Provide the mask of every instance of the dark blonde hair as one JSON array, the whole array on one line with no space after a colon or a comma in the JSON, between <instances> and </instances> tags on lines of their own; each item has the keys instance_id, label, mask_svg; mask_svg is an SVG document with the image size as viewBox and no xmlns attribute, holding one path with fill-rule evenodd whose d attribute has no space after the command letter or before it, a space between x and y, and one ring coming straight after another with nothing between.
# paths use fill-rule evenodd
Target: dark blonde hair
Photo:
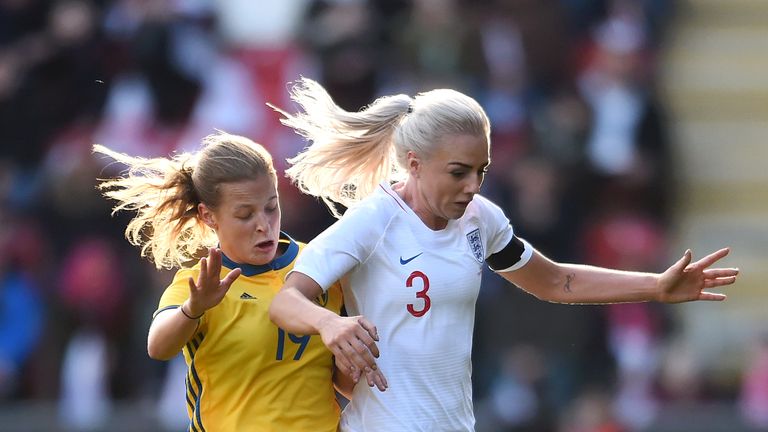
<instances>
[{"instance_id":1,"label":"dark blonde hair","mask_svg":"<svg viewBox=\"0 0 768 432\"><path fill-rule=\"evenodd\" d=\"M323 199L336 217L340 216L334 203L350 206L369 195L382 181L402 180L405 176L407 152L413 151L426 157L430 155L441 138L450 135L483 136L488 142L490 133L490 122L482 107L470 97L452 89L438 89L420 93L413 98L404 94L381 97L359 112L348 112L336 105L327 92L318 82L302 77L291 89L291 97L304 111L296 114L291 114L272 106L284 116L282 122L307 139L311 144L295 157L287 160L291 166L285 173L303 192Z\"/></svg>"},{"instance_id":2,"label":"dark blonde hair","mask_svg":"<svg viewBox=\"0 0 768 432\"><path fill-rule=\"evenodd\" d=\"M94 145L93 152L106 155L128 167L125 174L121 177L100 180L98 187L108 197L117 201L112 214L121 210L136 211L135 215L126 228L125 235L130 243L140 247L142 256L150 258L158 268L170 268L177 267L194 258L202 248L214 246L218 241L214 231L201 220L198 213L198 204L203 203L214 210L220 203L220 184L250 180L266 175L276 183L277 179L271 156L265 148L245 137L219 132L208 136L202 140L203 147L198 152L179 154L169 158L145 158L129 156L109 149L101 145Z\"/></svg>"}]
</instances>

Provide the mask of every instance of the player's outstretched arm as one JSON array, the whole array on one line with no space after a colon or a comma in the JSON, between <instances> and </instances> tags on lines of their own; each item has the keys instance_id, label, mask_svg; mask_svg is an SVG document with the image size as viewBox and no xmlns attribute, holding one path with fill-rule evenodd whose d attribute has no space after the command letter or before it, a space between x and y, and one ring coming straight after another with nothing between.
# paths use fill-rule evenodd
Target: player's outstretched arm
<instances>
[{"instance_id":1,"label":"player's outstretched arm","mask_svg":"<svg viewBox=\"0 0 768 432\"><path fill-rule=\"evenodd\" d=\"M721 301L727 297L723 294L710 292L709 289L733 284L736 280L739 270L735 268L712 268L710 267L730 252L729 248L722 248L693 263L690 249L679 260L662 273L647 273L616 270L584 265L555 263L536 251L526 265L515 271L500 273L504 278L543 300L560 303L611 303L657 301L667 303L675 303L698 300L711 301Z\"/></svg>"},{"instance_id":2,"label":"player's outstretched arm","mask_svg":"<svg viewBox=\"0 0 768 432\"><path fill-rule=\"evenodd\" d=\"M376 385L381 391L385 390L387 385L383 375L377 367L375 358L380 355L375 341L379 339L376 328L362 316L343 317L311 301L322 293L321 287L311 278L299 272L291 272L281 289L273 300L269 310L270 318L275 324L286 331L297 334L319 334L323 342L335 357L337 367L352 378L355 384L363 373L370 386Z\"/></svg>"},{"instance_id":3,"label":"player's outstretched arm","mask_svg":"<svg viewBox=\"0 0 768 432\"><path fill-rule=\"evenodd\" d=\"M219 304L234 281L241 275L241 269L234 269L227 274L224 279L219 279L222 266L221 250L214 248L210 248L208 257L201 258L200 265L200 272L196 282L192 278L188 279L190 294L189 298L177 308L169 309L159 313L154 319L150 327L148 337L148 353L151 358L159 360L168 360L177 355L193 334L203 314L209 309Z\"/></svg>"}]
</instances>

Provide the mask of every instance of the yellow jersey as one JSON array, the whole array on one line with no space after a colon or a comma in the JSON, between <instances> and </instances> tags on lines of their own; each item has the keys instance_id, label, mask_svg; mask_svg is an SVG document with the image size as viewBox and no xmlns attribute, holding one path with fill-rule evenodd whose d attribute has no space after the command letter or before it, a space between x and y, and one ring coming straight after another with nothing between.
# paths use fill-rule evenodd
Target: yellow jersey
<instances>
[{"instance_id":1,"label":"yellow jersey","mask_svg":"<svg viewBox=\"0 0 768 432\"><path fill-rule=\"evenodd\" d=\"M260 266L235 263L222 254L221 279L233 268L242 268L242 274L231 286L221 303L205 312L193 336L182 350L188 367L186 379L186 401L190 421L188 430L198 432L241 431L298 431L317 432L337 430L340 412L332 382L334 363L331 355L318 335L295 335L284 331L271 322L267 310L304 245L281 232L281 248L286 250L271 262ZM193 267L179 270L161 298L155 316L163 310L179 307L189 296L188 277L196 280L199 273L199 263ZM342 304L341 288L337 284L315 301L338 314Z\"/></svg>"}]
</instances>

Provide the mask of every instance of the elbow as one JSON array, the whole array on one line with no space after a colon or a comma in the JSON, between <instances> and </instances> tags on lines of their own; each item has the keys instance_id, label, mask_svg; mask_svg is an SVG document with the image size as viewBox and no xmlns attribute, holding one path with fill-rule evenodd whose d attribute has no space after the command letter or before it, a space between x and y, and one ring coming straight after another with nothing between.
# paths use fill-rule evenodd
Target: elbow
<instances>
[{"instance_id":1,"label":"elbow","mask_svg":"<svg viewBox=\"0 0 768 432\"><path fill-rule=\"evenodd\" d=\"M546 280L542 280L539 284L526 291L539 300L554 303L566 303L567 301L561 288L562 282L561 278L557 277L551 277Z\"/></svg>"},{"instance_id":2,"label":"elbow","mask_svg":"<svg viewBox=\"0 0 768 432\"><path fill-rule=\"evenodd\" d=\"M155 338L153 338L150 332L147 343L147 352L149 357L154 360L165 361L171 360L173 358L178 354L178 350L170 350L166 347L162 346Z\"/></svg>"},{"instance_id":3,"label":"elbow","mask_svg":"<svg viewBox=\"0 0 768 432\"><path fill-rule=\"evenodd\" d=\"M154 360L165 361L172 359L176 355L169 355L157 349L150 345L148 345L147 352L149 357Z\"/></svg>"},{"instance_id":4,"label":"elbow","mask_svg":"<svg viewBox=\"0 0 768 432\"><path fill-rule=\"evenodd\" d=\"M538 280L536 297L541 300L553 303L564 303L568 304L574 302L573 295L573 288L574 280L576 275L573 268L560 264L556 264L547 267L540 275Z\"/></svg>"}]
</instances>

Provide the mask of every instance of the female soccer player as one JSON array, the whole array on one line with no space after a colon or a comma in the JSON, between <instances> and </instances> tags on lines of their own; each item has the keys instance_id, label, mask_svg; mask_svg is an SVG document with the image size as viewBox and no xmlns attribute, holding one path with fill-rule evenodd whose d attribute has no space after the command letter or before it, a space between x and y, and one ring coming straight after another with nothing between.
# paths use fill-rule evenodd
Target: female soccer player
<instances>
[{"instance_id":1,"label":"female soccer player","mask_svg":"<svg viewBox=\"0 0 768 432\"><path fill-rule=\"evenodd\" d=\"M332 381L334 368L331 354L317 337L296 334L277 327L267 318L268 307L304 245L280 231L281 213L278 197L276 172L270 154L261 146L244 137L219 133L204 138L203 148L196 153L179 155L173 158L144 159L127 156L97 145L94 149L130 167L125 177L103 181L100 185L106 195L118 202L114 209L137 211L126 230L126 236L131 243L141 247L142 254L152 258L157 267L180 267L172 283L163 293L149 329L148 352L153 359L169 360L182 351L187 364L186 395L190 431L273 431L277 430L336 431L340 415ZM316 297L314 303L336 315L341 308L341 292L338 285ZM202 248L208 248L208 254L191 267L182 267Z\"/></svg>"},{"instance_id":2,"label":"female soccer player","mask_svg":"<svg viewBox=\"0 0 768 432\"><path fill-rule=\"evenodd\" d=\"M502 210L478 193L489 165L489 119L476 101L456 91L441 89L419 94L414 99L404 95L382 97L361 112L347 112L339 108L320 85L305 78L294 87L292 97L304 110L296 115L285 113L284 123L309 139L312 144L292 160L287 174L306 193L350 207L343 217L309 244L270 307L270 318L288 331L319 335L336 357L336 362L356 379L365 376L369 386L356 384L351 402L342 413L341 431L472 431L474 426L471 392L471 349L475 306L484 263L507 280L545 301L568 303L599 303L655 301L670 303L697 300L723 300L726 296L704 290L733 283L739 270L708 268L729 252L724 248L692 264L690 251L662 274L640 273L553 262L516 235ZM319 307L311 301L340 279L350 318L341 318L331 311ZM373 329L357 322L363 316L377 327Z\"/></svg>"}]
</instances>

